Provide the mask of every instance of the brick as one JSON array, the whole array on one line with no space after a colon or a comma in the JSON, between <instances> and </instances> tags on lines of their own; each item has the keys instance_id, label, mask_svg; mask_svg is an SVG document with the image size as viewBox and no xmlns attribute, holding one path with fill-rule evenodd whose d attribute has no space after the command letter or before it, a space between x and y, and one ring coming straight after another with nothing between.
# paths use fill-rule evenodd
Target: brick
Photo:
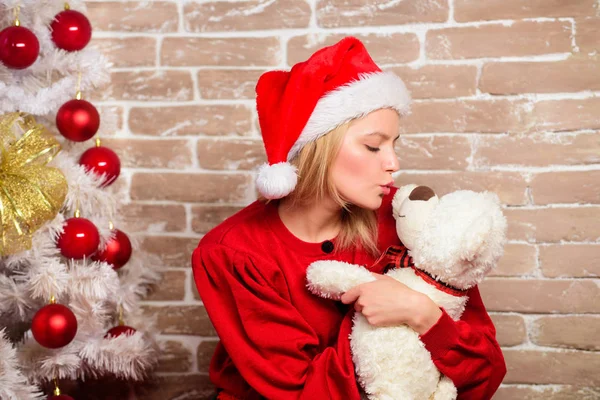
<instances>
[{"instance_id":1,"label":"brick","mask_svg":"<svg viewBox=\"0 0 600 400\"><path fill-rule=\"evenodd\" d=\"M160 334L171 334L203 336L217 336L204 307L200 305L186 305L184 306L141 306L145 314L155 316L157 321L156 326Z\"/></svg>"},{"instance_id":2,"label":"brick","mask_svg":"<svg viewBox=\"0 0 600 400\"><path fill-rule=\"evenodd\" d=\"M246 140L241 139L225 140L206 139L200 138L197 143L198 164L204 169L227 170L252 170L266 161L266 157L263 143L259 140L248 139Z\"/></svg>"},{"instance_id":3,"label":"brick","mask_svg":"<svg viewBox=\"0 0 600 400\"><path fill-rule=\"evenodd\" d=\"M161 65L170 66L274 66L279 64L279 60L281 48L279 39L275 37L237 38L208 38L186 37L165 37L162 43L161 52Z\"/></svg>"},{"instance_id":4,"label":"brick","mask_svg":"<svg viewBox=\"0 0 600 400\"><path fill-rule=\"evenodd\" d=\"M184 101L193 99L193 87L191 77L189 71L176 71L159 70L155 71L140 71L136 72L126 71L111 72L111 85L99 93L95 93L93 98L97 100L123 100L156 101Z\"/></svg>"},{"instance_id":5,"label":"brick","mask_svg":"<svg viewBox=\"0 0 600 400\"><path fill-rule=\"evenodd\" d=\"M465 96L471 96L476 94L477 67L473 65L426 65L418 67L400 66L391 68L392 71L402 78L414 99L437 98L451 98Z\"/></svg>"},{"instance_id":6,"label":"brick","mask_svg":"<svg viewBox=\"0 0 600 400\"><path fill-rule=\"evenodd\" d=\"M539 101L535 103L528 122L532 131L567 131L589 129L600 129L600 116L598 112L600 108L600 98L592 97L593 98Z\"/></svg>"},{"instance_id":7,"label":"brick","mask_svg":"<svg viewBox=\"0 0 600 400\"><path fill-rule=\"evenodd\" d=\"M185 294L185 289L186 275L185 271L177 270L167 270L161 271L162 279L157 284L153 286L151 292L144 300L147 301L171 301L184 300Z\"/></svg>"},{"instance_id":8,"label":"brick","mask_svg":"<svg viewBox=\"0 0 600 400\"><path fill-rule=\"evenodd\" d=\"M526 339L526 329L524 319L520 316L514 315L492 314L490 316L496 329L496 339L501 346L515 346L523 343Z\"/></svg>"},{"instance_id":9,"label":"brick","mask_svg":"<svg viewBox=\"0 0 600 400\"><path fill-rule=\"evenodd\" d=\"M535 386L525 387L519 385L519 387L502 385L493 397L494 400L546 400L550 399L555 400L597 400L600 396L600 389L588 387L580 387L566 386L558 387L554 385L550 387Z\"/></svg>"},{"instance_id":10,"label":"brick","mask_svg":"<svg viewBox=\"0 0 600 400\"><path fill-rule=\"evenodd\" d=\"M280 0L272 2L267 2L259 0L252 0L244 2L222 2L224 1L201 3L185 3L183 10L185 31L192 32L227 31L239 31L296 28L307 28L311 14L310 6L304 0Z\"/></svg>"},{"instance_id":11,"label":"brick","mask_svg":"<svg viewBox=\"0 0 600 400\"><path fill-rule=\"evenodd\" d=\"M155 66L156 62L156 39L151 37L136 37L118 38L113 37L109 38L93 38L90 44L95 46L109 61L113 63L113 67L117 68L124 67L148 67Z\"/></svg>"},{"instance_id":12,"label":"brick","mask_svg":"<svg viewBox=\"0 0 600 400\"><path fill-rule=\"evenodd\" d=\"M589 280L545 280L529 279L489 278L480 284L482 297L488 311L536 313L600 313L600 302L596 301L600 295L600 288L596 283Z\"/></svg>"},{"instance_id":13,"label":"brick","mask_svg":"<svg viewBox=\"0 0 600 400\"><path fill-rule=\"evenodd\" d=\"M206 233L224 220L242 209L242 207L230 206L194 205L191 210L192 216L192 230L197 233Z\"/></svg>"},{"instance_id":14,"label":"brick","mask_svg":"<svg viewBox=\"0 0 600 400\"><path fill-rule=\"evenodd\" d=\"M130 109L129 118L129 128L132 133L137 134L166 136L199 135L248 135L251 130L251 112L247 107L239 105L221 105L199 106L154 107L138 107Z\"/></svg>"},{"instance_id":15,"label":"brick","mask_svg":"<svg viewBox=\"0 0 600 400\"><path fill-rule=\"evenodd\" d=\"M171 200L185 202L213 202L218 203L245 202L251 185L250 176L241 174L173 173L136 173L132 176L131 189L131 199L136 200Z\"/></svg>"},{"instance_id":16,"label":"brick","mask_svg":"<svg viewBox=\"0 0 600 400\"><path fill-rule=\"evenodd\" d=\"M539 252L540 264L542 272L546 277L600 277L600 245L590 244L558 244L552 245L540 246Z\"/></svg>"},{"instance_id":17,"label":"brick","mask_svg":"<svg viewBox=\"0 0 600 400\"><path fill-rule=\"evenodd\" d=\"M210 361L214 353L218 341L203 341L199 345L197 351L197 360L198 370L201 372L208 372Z\"/></svg>"},{"instance_id":18,"label":"brick","mask_svg":"<svg viewBox=\"0 0 600 400\"><path fill-rule=\"evenodd\" d=\"M454 4L455 9L454 14L454 19L458 22L489 20L518 19L544 17L552 18L559 17L569 17L593 15L595 13L594 4L594 0L581 0L575 1L553 0L487 0L483 2L479 0L456 0Z\"/></svg>"},{"instance_id":19,"label":"brick","mask_svg":"<svg viewBox=\"0 0 600 400\"><path fill-rule=\"evenodd\" d=\"M160 344L159 363L157 368L157 372L189 372L192 365L192 355L190 350L185 347L182 343L175 341L162 341Z\"/></svg>"},{"instance_id":20,"label":"brick","mask_svg":"<svg viewBox=\"0 0 600 400\"><path fill-rule=\"evenodd\" d=\"M594 90L600 90L600 59L580 59L572 58L564 61L548 62L494 62L485 64L482 70L479 87L482 92L493 94L545 93L566 92L574 92Z\"/></svg>"},{"instance_id":21,"label":"brick","mask_svg":"<svg viewBox=\"0 0 600 400\"><path fill-rule=\"evenodd\" d=\"M554 243L564 241L596 241L600 235L600 224L595 223L600 219L600 207L554 207L539 209L508 209L504 210L509 222L507 236L509 240L525 240L529 242L546 243Z\"/></svg>"},{"instance_id":22,"label":"brick","mask_svg":"<svg viewBox=\"0 0 600 400\"><path fill-rule=\"evenodd\" d=\"M197 374L185 375L177 374L179 375L158 376L154 379L145 382L144 387L140 389L136 392L138 399L151 400L208 400L215 394L215 388L206 374Z\"/></svg>"},{"instance_id":23,"label":"brick","mask_svg":"<svg viewBox=\"0 0 600 400\"><path fill-rule=\"evenodd\" d=\"M199 300L201 300L201 298L200 296L196 285L194 279L193 280L192 278L191 283L192 292L194 299Z\"/></svg>"},{"instance_id":24,"label":"brick","mask_svg":"<svg viewBox=\"0 0 600 400\"><path fill-rule=\"evenodd\" d=\"M461 136L437 136L421 137L401 135L396 146L396 151L402 169L413 169L424 170L431 169L444 170L448 169L463 170L468 166L468 159L471 154L471 146L468 138Z\"/></svg>"},{"instance_id":25,"label":"brick","mask_svg":"<svg viewBox=\"0 0 600 400\"><path fill-rule=\"evenodd\" d=\"M155 32L159 33L176 32L177 30L179 18L176 3L163 1L143 2L134 1L122 2L97 2L86 2L87 15L95 31L105 31L144 32L144 33Z\"/></svg>"},{"instance_id":26,"label":"brick","mask_svg":"<svg viewBox=\"0 0 600 400\"><path fill-rule=\"evenodd\" d=\"M600 162L600 142L596 133L589 134L550 134L481 136L477 138L473 158L473 165L479 168L497 165L511 165L546 167L550 165L586 165Z\"/></svg>"},{"instance_id":27,"label":"brick","mask_svg":"<svg viewBox=\"0 0 600 400\"><path fill-rule=\"evenodd\" d=\"M420 48L418 37L413 33L392 33L387 35L368 34L356 35L364 44L372 58L378 65L410 62L419 58ZM287 52L288 56L287 62L290 66L307 59L315 52L323 47L331 45L337 42L347 35L342 33L338 34L314 34L292 37L288 42Z\"/></svg>"},{"instance_id":28,"label":"brick","mask_svg":"<svg viewBox=\"0 0 600 400\"><path fill-rule=\"evenodd\" d=\"M425 22L444 22L448 20L449 10L447 0L419 0L389 1L380 5L368 0L318 0L316 6L316 16L318 26L330 28L346 26L365 26L394 25Z\"/></svg>"},{"instance_id":29,"label":"brick","mask_svg":"<svg viewBox=\"0 0 600 400\"><path fill-rule=\"evenodd\" d=\"M597 372L600 368L600 353L592 353L571 351L558 352L554 351L514 350L508 349L503 352L507 365L507 374L503 383L565 384L599 387L600 383L600 376Z\"/></svg>"},{"instance_id":30,"label":"brick","mask_svg":"<svg viewBox=\"0 0 600 400\"><path fill-rule=\"evenodd\" d=\"M494 192L498 195L503 204L512 205L521 205L527 203L526 192L527 183L520 174L512 172L492 172L488 171L484 172L460 171L461 172L441 173L426 173L422 174L412 173L402 173L398 175L395 181L397 187L412 183L430 186L434 190L438 196L442 196L453 191L460 190L472 190L477 192L486 190Z\"/></svg>"},{"instance_id":31,"label":"brick","mask_svg":"<svg viewBox=\"0 0 600 400\"><path fill-rule=\"evenodd\" d=\"M254 131L258 133L256 134L259 135L261 134L260 122L258 116L257 110L255 109L252 114L253 114L253 123Z\"/></svg>"},{"instance_id":32,"label":"brick","mask_svg":"<svg viewBox=\"0 0 600 400\"><path fill-rule=\"evenodd\" d=\"M414 101L411 107L412 114L401 119L400 133L432 133L436 132L467 133L495 133L511 131L520 131L523 124L525 102L516 100L502 100L474 100Z\"/></svg>"},{"instance_id":33,"label":"brick","mask_svg":"<svg viewBox=\"0 0 600 400\"><path fill-rule=\"evenodd\" d=\"M591 203L596 204L600 203L600 171L596 170L590 171L570 171L541 173L534 176L531 182L531 192L533 200L535 204L567 203Z\"/></svg>"},{"instance_id":34,"label":"brick","mask_svg":"<svg viewBox=\"0 0 600 400\"><path fill-rule=\"evenodd\" d=\"M198 245L199 239L194 238L190 238L170 236L146 236L141 239L140 248L144 251L159 256L162 262L164 267L180 267L185 268L191 266L191 255L193 251Z\"/></svg>"},{"instance_id":35,"label":"brick","mask_svg":"<svg viewBox=\"0 0 600 400\"><path fill-rule=\"evenodd\" d=\"M529 21L519 21L508 26L501 24L448 28L428 31L426 37L425 48L428 59L463 59L511 56L515 57L567 52L571 52L571 23L562 21L537 22Z\"/></svg>"},{"instance_id":36,"label":"brick","mask_svg":"<svg viewBox=\"0 0 600 400\"><path fill-rule=\"evenodd\" d=\"M530 274L536 269L537 261L537 256L535 247L530 245L524 244L507 243L504 248L505 250L504 254L499 261L497 267L491 271L490 276L518 276Z\"/></svg>"},{"instance_id":37,"label":"brick","mask_svg":"<svg viewBox=\"0 0 600 400\"><path fill-rule=\"evenodd\" d=\"M576 19L575 22L575 38L576 44L579 48L580 52L591 54L600 52L600 17L594 17L596 18Z\"/></svg>"},{"instance_id":38,"label":"brick","mask_svg":"<svg viewBox=\"0 0 600 400\"><path fill-rule=\"evenodd\" d=\"M536 344L542 346L570 348L589 350L600 350L600 337L597 332L600 332L600 318L596 316L553 316L551 317L542 317L534 321L532 332L532 341Z\"/></svg>"},{"instance_id":39,"label":"brick","mask_svg":"<svg viewBox=\"0 0 600 400\"><path fill-rule=\"evenodd\" d=\"M102 139L102 144L114 150L120 158L122 168L134 168L138 167L147 168L161 168L178 169L192 166L192 153L188 141L181 139L151 140L143 139L121 138Z\"/></svg>"},{"instance_id":40,"label":"brick","mask_svg":"<svg viewBox=\"0 0 600 400\"><path fill-rule=\"evenodd\" d=\"M123 205L121 211L121 217L123 217L125 224L130 232L151 232L155 233L166 232L180 232L186 230L186 213L185 208L181 205L166 205L129 203Z\"/></svg>"},{"instance_id":41,"label":"brick","mask_svg":"<svg viewBox=\"0 0 600 400\"><path fill-rule=\"evenodd\" d=\"M208 99L256 99L255 86L260 76L266 70L217 70L203 69L198 72L197 78L199 91L201 98Z\"/></svg>"}]
</instances>

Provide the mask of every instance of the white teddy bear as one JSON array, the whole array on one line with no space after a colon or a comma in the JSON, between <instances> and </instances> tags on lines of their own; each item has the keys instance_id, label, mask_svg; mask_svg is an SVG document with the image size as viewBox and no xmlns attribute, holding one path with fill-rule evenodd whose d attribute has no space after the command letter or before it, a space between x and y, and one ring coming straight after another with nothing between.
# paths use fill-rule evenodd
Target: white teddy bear
<instances>
[{"instance_id":1,"label":"white teddy bear","mask_svg":"<svg viewBox=\"0 0 600 400\"><path fill-rule=\"evenodd\" d=\"M392 205L398 235L414 262L403 268L393 268L386 273L411 288L427 295L455 320L460 319L468 299L464 291L478 284L495 265L503 253L507 223L496 194L489 192L478 193L464 190L448 194L439 199L429 187L411 184L400 188L395 195ZM358 381L369 399L392 400L443 400L456 399L457 391L451 380L439 372L416 332L406 325L387 327L372 327L363 315L357 311L354 316L354 324L350 341ZM339 300L342 294L353 286L375 280L374 276L364 267L338 261L315 261L307 269L308 288L314 293L323 297ZM399 251L393 247L387 251Z\"/></svg>"}]
</instances>

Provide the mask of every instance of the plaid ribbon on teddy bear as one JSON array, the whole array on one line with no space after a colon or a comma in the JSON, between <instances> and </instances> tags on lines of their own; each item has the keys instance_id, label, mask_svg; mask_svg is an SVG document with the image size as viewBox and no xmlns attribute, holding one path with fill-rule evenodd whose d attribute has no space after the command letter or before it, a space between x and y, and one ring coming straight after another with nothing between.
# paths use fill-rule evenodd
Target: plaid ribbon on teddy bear
<instances>
[{"instance_id":1,"label":"plaid ribbon on teddy bear","mask_svg":"<svg viewBox=\"0 0 600 400\"><path fill-rule=\"evenodd\" d=\"M466 291L455 287L440 281L425 271L415 267L412 257L408 253L408 249L403 246L390 246L374 264L378 264L383 263L383 274L387 273L389 270L397 268L413 268L415 274L421 277L422 279L438 288L440 290L455 296L463 296Z\"/></svg>"}]
</instances>

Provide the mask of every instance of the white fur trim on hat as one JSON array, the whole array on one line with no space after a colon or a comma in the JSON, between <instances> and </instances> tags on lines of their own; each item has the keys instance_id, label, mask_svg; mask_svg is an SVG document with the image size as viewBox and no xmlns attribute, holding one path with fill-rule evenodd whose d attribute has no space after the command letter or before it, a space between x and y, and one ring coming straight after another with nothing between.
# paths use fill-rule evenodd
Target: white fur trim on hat
<instances>
[{"instance_id":1,"label":"white fur trim on hat","mask_svg":"<svg viewBox=\"0 0 600 400\"><path fill-rule=\"evenodd\" d=\"M286 162L282 162L270 165L266 163L259 167L256 183L258 189L261 194L268 199L278 199L284 197L293 191L297 183L297 168L294 166Z\"/></svg>"},{"instance_id":2,"label":"white fur trim on hat","mask_svg":"<svg viewBox=\"0 0 600 400\"><path fill-rule=\"evenodd\" d=\"M401 78L391 72L377 72L366 74L359 74L359 80L350 82L328 93L319 100L301 134L288 153L287 161L293 159L306 144L317 139L337 127L353 119L362 117L373 111L384 108L393 108L401 115L409 114L410 94Z\"/></svg>"}]
</instances>

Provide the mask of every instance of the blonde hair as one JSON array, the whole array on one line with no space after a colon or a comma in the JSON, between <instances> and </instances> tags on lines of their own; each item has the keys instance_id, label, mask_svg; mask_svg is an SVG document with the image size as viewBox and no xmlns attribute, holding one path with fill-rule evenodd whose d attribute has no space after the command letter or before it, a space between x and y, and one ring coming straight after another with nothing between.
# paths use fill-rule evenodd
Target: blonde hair
<instances>
[{"instance_id":1,"label":"blonde hair","mask_svg":"<svg viewBox=\"0 0 600 400\"><path fill-rule=\"evenodd\" d=\"M330 177L330 170L342 145L343 139L352 121L348 121L315 140L305 145L298 155L290 163L298 168L298 181L294 191L286 197L292 206L309 204L330 197L342 208L342 226L336 241L338 251L356 246L361 246L374 255L378 255L377 242L377 220L375 211L362 208L347 202L340 195Z\"/></svg>"}]
</instances>

